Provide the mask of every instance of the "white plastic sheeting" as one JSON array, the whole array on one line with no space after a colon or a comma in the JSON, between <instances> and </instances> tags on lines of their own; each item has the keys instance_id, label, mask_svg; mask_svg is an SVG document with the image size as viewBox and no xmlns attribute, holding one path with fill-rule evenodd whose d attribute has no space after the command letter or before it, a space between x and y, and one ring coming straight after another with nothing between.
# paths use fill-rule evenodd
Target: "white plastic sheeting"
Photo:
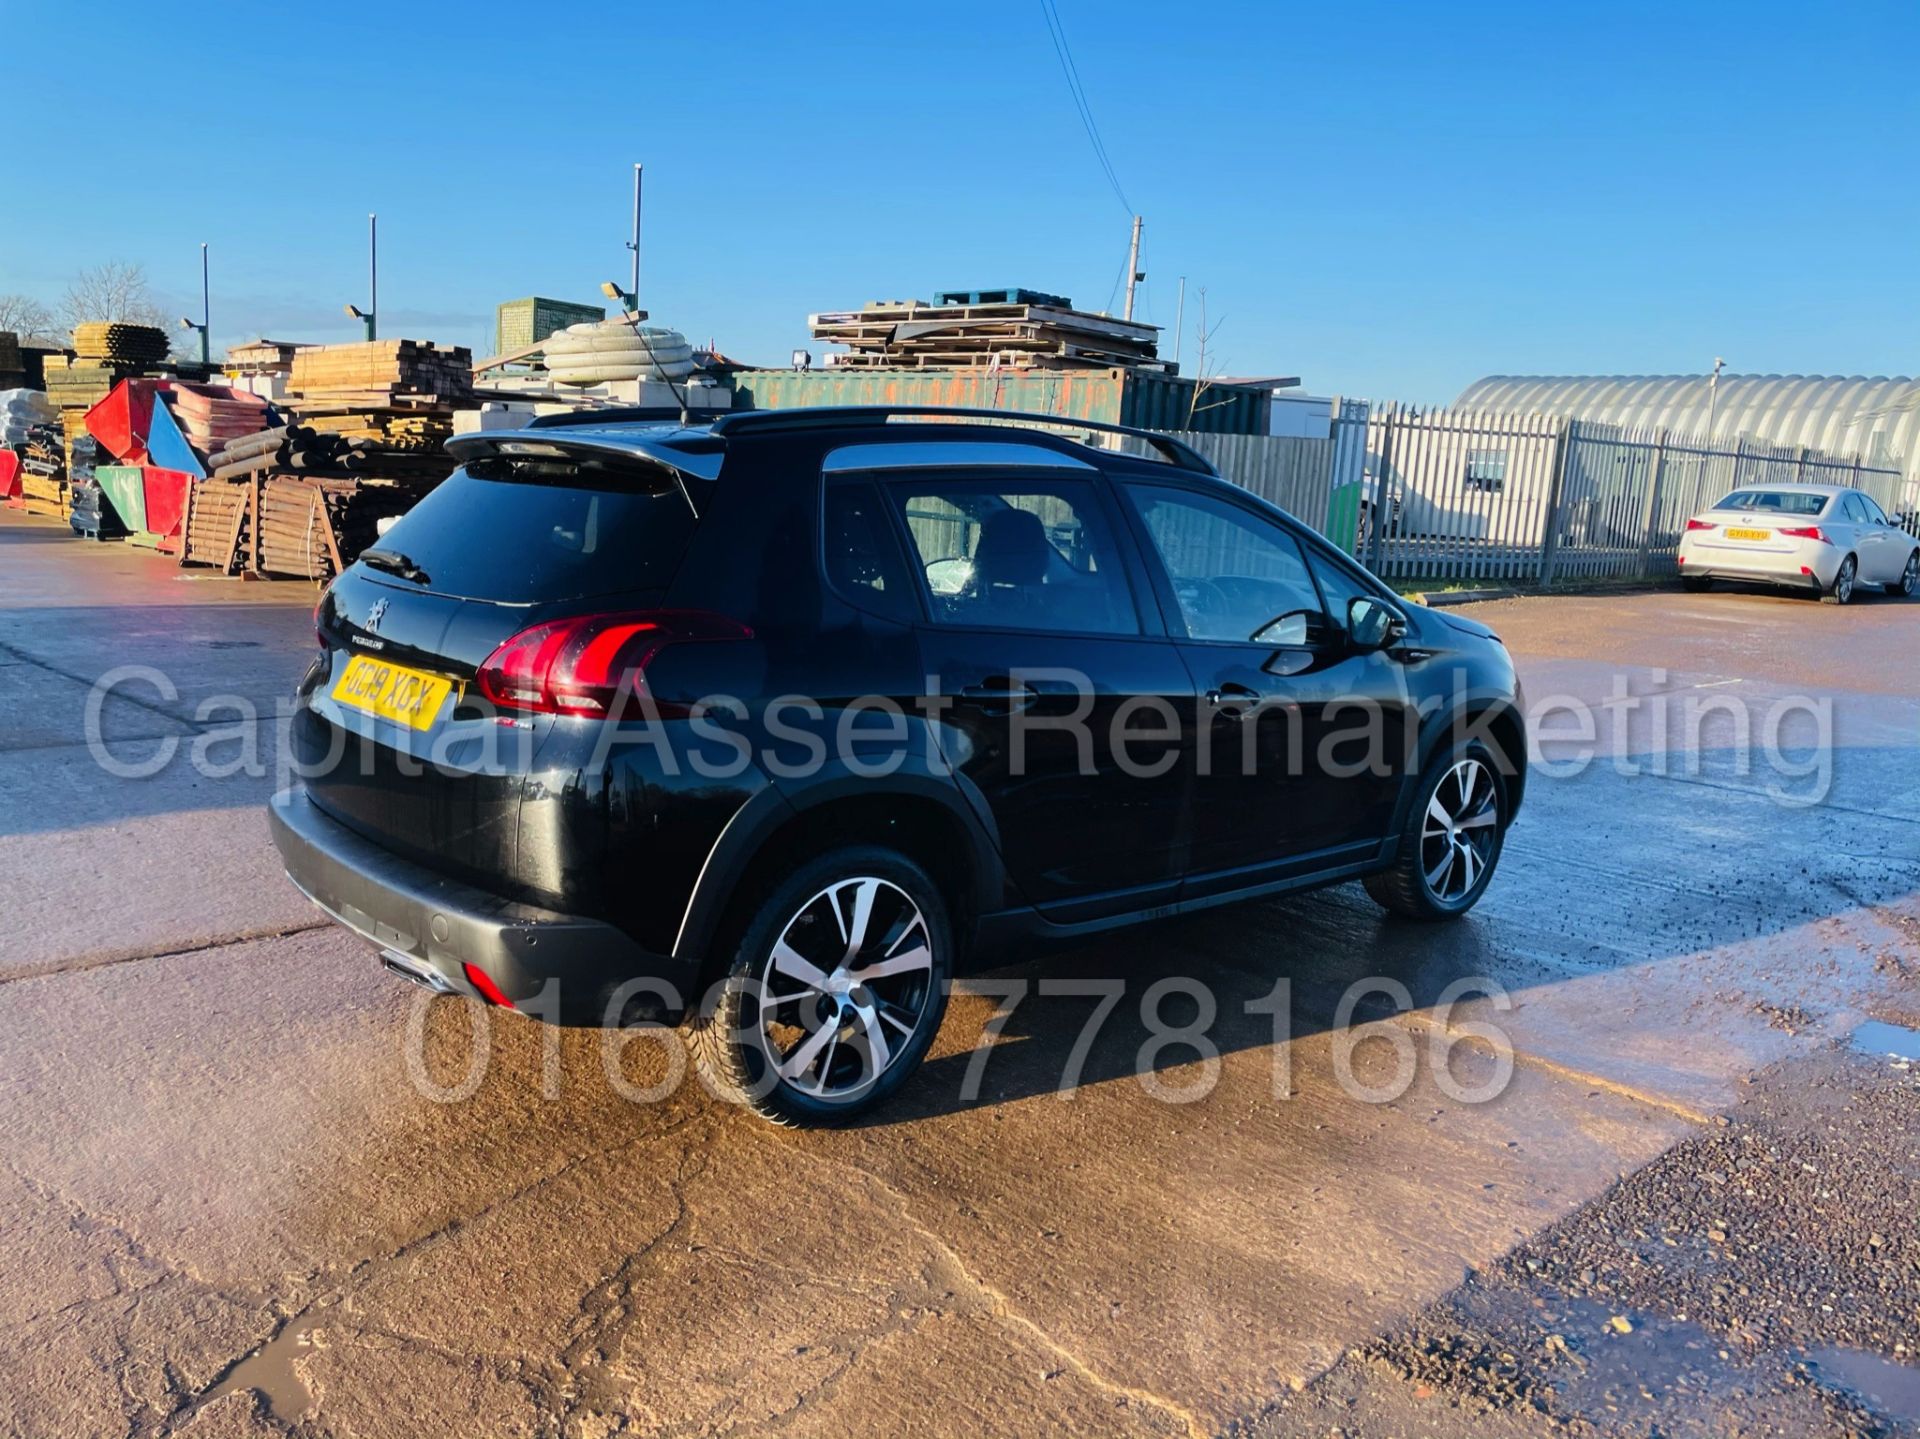
<instances>
[{"instance_id":1,"label":"white plastic sheeting","mask_svg":"<svg viewBox=\"0 0 1920 1439\"><path fill-rule=\"evenodd\" d=\"M58 422L59 410L43 391L29 389L0 389L0 446L11 447L26 443L29 426Z\"/></svg>"}]
</instances>

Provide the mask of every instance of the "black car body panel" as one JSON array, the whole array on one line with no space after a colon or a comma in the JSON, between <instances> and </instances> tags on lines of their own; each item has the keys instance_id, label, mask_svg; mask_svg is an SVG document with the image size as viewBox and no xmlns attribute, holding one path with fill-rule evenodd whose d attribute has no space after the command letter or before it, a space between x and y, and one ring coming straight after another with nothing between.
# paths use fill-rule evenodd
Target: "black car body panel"
<instances>
[{"instance_id":1,"label":"black car body panel","mask_svg":"<svg viewBox=\"0 0 1920 1439\"><path fill-rule=\"evenodd\" d=\"M380 542L408 563L361 561L335 580L316 617L323 649L302 685L291 735L304 783L274 800L273 825L291 878L330 914L459 991L473 992L462 965L478 964L516 1005L556 977L569 994L557 1017L599 1023L623 983L651 977L686 1000L652 1009L673 1017L697 1000L765 868L850 832L909 848L945 878L975 966L1139 921L1360 875L1390 865L1413 778L1447 737L1479 724L1509 758L1512 804L1524 790L1525 739L1512 660L1486 627L1403 602L1306 528L1176 453L1168 464L1098 450L1031 428L893 422L823 412L696 431L581 426L463 438L461 484L480 487L497 533L461 536L454 504L418 508ZM724 616L740 628L726 643L672 643L645 661L648 712L607 719L502 708L485 695L481 670L509 639L532 628L607 613ZM1163 493L1279 537L1313 577L1311 613L1277 637L1194 639L1142 505ZM961 566L1053 566L1088 594L1071 631L1024 626L1018 614L960 623L914 567L918 540L945 525L979 535ZM333 696L346 666L364 656L445 678L452 694L423 728L375 717ZM1367 701L1384 731L1383 763L1354 774L1285 761L1339 745L1354 699ZM1369 595L1401 617L1405 632L1386 650L1354 647L1338 615L1348 595ZM1014 490L1063 497L1036 522L995 519ZM514 527L516 465L535 465L525 523ZM1093 724L1090 763L1064 723L1078 713ZM615 543L636 515L671 532ZM1245 751L1260 759L1248 774L1203 760ZM506 551L498 575L470 551L481 543ZM1158 703L1179 717L1162 730L1146 707ZM1166 761L1158 773L1126 772L1140 759Z\"/></svg>"}]
</instances>

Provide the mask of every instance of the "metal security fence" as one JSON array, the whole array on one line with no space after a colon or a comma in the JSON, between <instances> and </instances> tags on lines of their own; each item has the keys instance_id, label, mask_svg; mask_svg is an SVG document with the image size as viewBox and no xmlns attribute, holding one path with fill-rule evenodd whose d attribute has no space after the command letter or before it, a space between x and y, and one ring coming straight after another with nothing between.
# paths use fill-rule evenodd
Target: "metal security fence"
<instances>
[{"instance_id":1,"label":"metal security fence","mask_svg":"<svg viewBox=\"0 0 1920 1439\"><path fill-rule=\"evenodd\" d=\"M1538 415L1386 405L1369 407L1364 419L1336 417L1332 442L1337 452L1348 428L1365 424L1364 509L1356 528L1339 521L1321 529L1387 579L1500 580L1545 584L1568 578L1600 579L1671 574L1685 520L1735 488L1754 484L1807 482L1853 485L1873 496L1888 513L1915 525L1913 488L1898 468L1868 467L1856 456L1610 425Z\"/></svg>"},{"instance_id":2,"label":"metal security fence","mask_svg":"<svg viewBox=\"0 0 1920 1439\"><path fill-rule=\"evenodd\" d=\"M1867 465L1857 456L1745 440L1712 440L1679 432L1499 411L1432 409L1341 399L1331 402L1327 437L1178 434L1233 482L1289 511L1390 580L1493 581L1548 585L1560 580L1648 577L1675 573L1678 543L1687 519L1738 487L1763 484L1818 483L1859 487L1912 532L1920 535L1920 494L1899 468ZM1117 446L1145 453L1142 442L1125 438Z\"/></svg>"}]
</instances>

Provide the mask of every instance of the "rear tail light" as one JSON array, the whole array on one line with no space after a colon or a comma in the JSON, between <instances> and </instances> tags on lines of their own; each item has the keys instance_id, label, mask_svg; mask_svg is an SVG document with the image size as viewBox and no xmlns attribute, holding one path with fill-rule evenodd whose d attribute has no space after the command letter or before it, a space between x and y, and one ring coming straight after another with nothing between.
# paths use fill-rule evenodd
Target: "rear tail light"
<instances>
[{"instance_id":1,"label":"rear tail light","mask_svg":"<svg viewBox=\"0 0 1920 1439\"><path fill-rule=\"evenodd\" d=\"M1711 531L1717 528L1715 524L1697 519L1689 519L1686 524L1686 532Z\"/></svg>"},{"instance_id":2,"label":"rear tail light","mask_svg":"<svg viewBox=\"0 0 1920 1439\"><path fill-rule=\"evenodd\" d=\"M1818 525L1809 527L1798 527L1780 528L1779 533L1784 536L1799 539L1808 539L1823 543L1831 543Z\"/></svg>"},{"instance_id":3,"label":"rear tail light","mask_svg":"<svg viewBox=\"0 0 1920 1439\"><path fill-rule=\"evenodd\" d=\"M578 616L532 626L507 639L478 667L476 686L498 709L599 718L613 714L624 690L646 695L645 668L664 648L686 643L752 639L752 629L730 618L706 612L666 610Z\"/></svg>"}]
</instances>

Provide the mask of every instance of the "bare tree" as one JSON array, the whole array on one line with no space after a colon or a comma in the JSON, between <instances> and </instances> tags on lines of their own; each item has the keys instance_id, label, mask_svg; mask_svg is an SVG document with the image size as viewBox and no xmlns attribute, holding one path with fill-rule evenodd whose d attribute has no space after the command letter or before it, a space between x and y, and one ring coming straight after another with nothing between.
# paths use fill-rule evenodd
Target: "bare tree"
<instances>
[{"instance_id":1,"label":"bare tree","mask_svg":"<svg viewBox=\"0 0 1920 1439\"><path fill-rule=\"evenodd\" d=\"M166 327L166 315L154 298L143 269L137 264L107 262L82 271L69 286L63 301L63 316L69 327L87 323L111 322Z\"/></svg>"},{"instance_id":2,"label":"bare tree","mask_svg":"<svg viewBox=\"0 0 1920 1439\"><path fill-rule=\"evenodd\" d=\"M21 339L53 343L58 343L57 322L48 307L32 297L16 293L0 294L0 331L12 332Z\"/></svg>"},{"instance_id":3,"label":"bare tree","mask_svg":"<svg viewBox=\"0 0 1920 1439\"><path fill-rule=\"evenodd\" d=\"M1188 423L1190 429L1194 415L1201 410L1216 408L1229 402L1223 399L1202 405L1201 399L1213 386L1221 372L1217 357L1210 357L1210 344L1225 319L1209 325L1207 313L1207 289L1203 286L1198 289L1199 319L1196 334L1198 350L1194 374L1195 384L1190 396Z\"/></svg>"}]
</instances>

